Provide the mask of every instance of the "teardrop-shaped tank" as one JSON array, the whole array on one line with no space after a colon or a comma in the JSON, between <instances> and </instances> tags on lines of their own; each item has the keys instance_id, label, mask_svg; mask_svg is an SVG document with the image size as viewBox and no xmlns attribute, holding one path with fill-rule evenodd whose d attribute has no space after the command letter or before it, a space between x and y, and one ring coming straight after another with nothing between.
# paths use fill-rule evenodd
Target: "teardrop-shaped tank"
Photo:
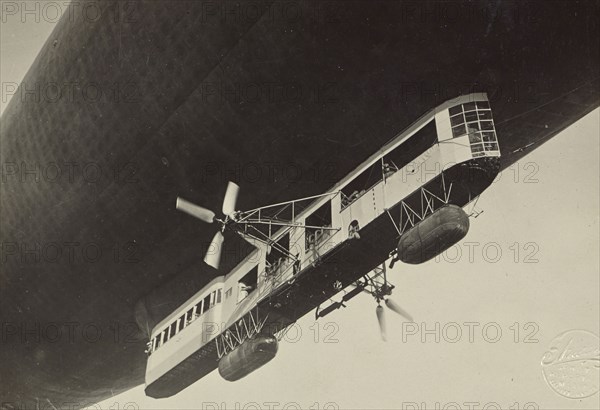
<instances>
[{"instance_id":1,"label":"teardrop-shaped tank","mask_svg":"<svg viewBox=\"0 0 600 410\"><path fill-rule=\"evenodd\" d=\"M278 349L278 344L277 340L274 336L260 334L252 338L247 340L226 355L220 359L218 367L219 373L225 380L231 381L235 381L240 379L262 366L274 358Z\"/></svg>"},{"instance_id":2,"label":"teardrop-shaped tank","mask_svg":"<svg viewBox=\"0 0 600 410\"><path fill-rule=\"evenodd\" d=\"M429 216L404 233L399 241L397 250L399 259L404 262L410 264L419 264L427 261L440 254L465 237L469 229L469 217L461 208L455 205L446 205L439 209Z\"/></svg>"}]
</instances>

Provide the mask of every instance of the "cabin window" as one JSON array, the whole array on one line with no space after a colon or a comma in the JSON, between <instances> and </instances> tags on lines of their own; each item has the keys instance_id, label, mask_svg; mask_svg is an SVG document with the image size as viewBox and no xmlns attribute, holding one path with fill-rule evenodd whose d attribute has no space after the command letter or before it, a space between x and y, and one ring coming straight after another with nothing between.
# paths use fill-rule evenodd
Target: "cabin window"
<instances>
[{"instance_id":1,"label":"cabin window","mask_svg":"<svg viewBox=\"0 0 600 410\"><path fill-rule=\"evenodd\" d=\"M406 140L383 157L384 169L385 172L390 174L405 167L426 151L428 149L437 143L437 133L434 119L432 120L424 126ZM386 165L390 170L385 171Z\"/></svg>"},{"instance_id":2,"label":"cabin window","mask_svg":"<svg viewBox=\"0 0 600 410\"><path fill-rule=\"evenodd\" d=\"M414 134L374 164L357 176L341 190L341 208L342 210L359 198L385 177L386 178L406 166L432 146L438 142L435 120L431 120Z\"/></svg>"},{"instance_id":3,"label":"cabin window","mask_svg":"<svg viewBox=\"0 0 600 410\"><path fill-rule=\"evenodd\" d=\"M331 227L332 223L332 216L331 201L328 201L305 219L305 225L308 225L305 229L305 251L307 252L312 249L320 243L321 243L330 235L331 231L320 227Z\"/></svg>"},{"instance_id":4,"label":"cabin window","mask_svg":"<svg viewBox=\"0 0 600 410\"><path fill-rule=\"evenodd\" d=\"M203 300L202 300L196 304L195 309L195 317L199 317L203 312Z\"/></svg>"},{"instance_id":5,"label":"cabin window","mask_svg":"<svg viewBox=\"0 0 600 410\"><path fill-rule=\"evenodd\" d=\"M238 285L239 289L238 294L238 303L240 302L256 289L257 285L258 277L258 266L255 266L245 275L239 280Z\"/></svg>"},{"instance_id":6,"label":"cabin window","mask_svg":"<svg viewBox=\"0 0 600 410\"><path fill-rule=\"evenodd\" d=\"M216 304L221 303L222 294L222 290L220 289L217 290L216 299Z\"/></svg>"},{"instance_id":7,"label":"cabin window","mask_svg":"<svg viewBox=\"0 0 600 410\"><path fill-rule=\"evenodd\" d=\"M203 305L203 310L201 314L202 314L209 310L211 306L210 301L211 303L211 295L209 294L204 298Z\"/></svg>"},{"instance_id":8,"label":"cabin window","mask_svg":"<svg viewBox=\"0 0 600 410\"><path fill-rule=\"evenodd\" d=\"M160 345L160 335L154 338L154 350L156 350Z\"/></svg>"},{"instance_id":9,"label":"cabin window","mask_svg":"<svg viewBox=\"0 0 600 410\"><path fill-rule=\"evenodd\" d=\"M462 106L460 105L456 106L449 109L449 112L450 116L456 115L457 114L462 113Z\"/></svg>"},{"instance_id":10,"label":"cabin window","mask_svg":"<svg viewBox=\"0 0 600 410\"><path fill-rule=\"evenodd\" d=\"M169 338L171 338L176 334L177 330L177 322L173 322L170 327Z\"/></svg>"},{"instance_id":11,"label":"cabin window","mask_svg":"<svg viewBox=\"0 0 600 410\"><path fill-rule=\"evenodd\" d=\"M276 275L285 269L286 264L289 260L290 236L288 232L275 242L271 247L270 253L267 254L266 259L266 271L267 275Z\"/></svg>"},{"instance_id":12,"label":"cabin window","mask_svg":"<svg viewBox=\"0 0 600 410\"><path fill-rule=\"evenodd\" d=\"M169 339L169 328L168 328L164 330L162 334L162 342L163 344L167 342Z\"/></svg>"},{"instance_id":13,"label":"cabin window","mask_svg":"<svg viewBox=\"0 0 600 410\"><path fill-rule=\"evenodd\" d=\"M225 293L225 299L229 299L227 298L231 297L232 293L232 288L230 287Z\"/></svg>"},{"instance_id":14,"label":"cabin window","mask_svg":"<svg viewBox=\"0 0 600 410\"><path fill-rule=\"evenodd\" d=\"M372 187L377 183L383 179L382 169L382 165L381 161L378 161L345 185L341 190L341 209L343 209L358 199Z\"/></svg>"},{"instance_id":15,"label":"cabin window","mask_svg":"<svg viewBox=\"0 0 600 410\"><path fill-rule=\"evenodd\" d=\"M478 110L479 121L480 120L492 120L492 118L491 111L487 110Z\"/></svg>"},{"instance_id":16,"label":"cabin window","mask_svg":"<svg viewBox=\"0 0 600 410\"><path fill-rule=\"evenodd\" d=\"M193 309L188 310L185 317L186 323L190 324L189 323L193 320L194 309L196 308L191 308Z\"/></svg>"},{"instance_id":17,"label":"cabin window","mask_svg":"<svg viewBox=\"0 0 600 410\"><path fill-rule=\"evenodd\" d=\"M182 330L185 326L185 315L184 315L179 318L178 332Z\"/></svg>"}]
</instances>

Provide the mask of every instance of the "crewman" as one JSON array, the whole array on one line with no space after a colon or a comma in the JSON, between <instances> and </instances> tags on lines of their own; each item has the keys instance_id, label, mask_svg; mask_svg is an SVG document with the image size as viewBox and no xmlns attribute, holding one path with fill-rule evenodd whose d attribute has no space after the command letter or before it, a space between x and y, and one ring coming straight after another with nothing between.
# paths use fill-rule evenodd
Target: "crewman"
<instances>
[{"instance_id":1,"label":"crewman","mask_svg":"<svg viewBox=\"0 0 600 410\"><path fill-rule=\"evenodd\" d=\"M253 287L245 285L243 282L239 282L239 295L238 302L240 302L246 298L249 294L249 291L251 291Z\"/></svg>"}]
</instances>

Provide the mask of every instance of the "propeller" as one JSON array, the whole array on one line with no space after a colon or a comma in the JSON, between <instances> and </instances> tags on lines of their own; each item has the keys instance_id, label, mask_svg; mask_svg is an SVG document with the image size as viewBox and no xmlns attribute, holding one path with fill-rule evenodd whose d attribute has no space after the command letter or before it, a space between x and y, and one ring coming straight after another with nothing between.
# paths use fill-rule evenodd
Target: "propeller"
<instances>
[{"instance_id":1,"label":"propeller","mask_svg":"<svg viewBox=\"0 0 600 410\"><path fill-rule=\"evenodd\" d=\"M204 260L207 264L217 269L219 268L224 238L223 232L227 223L231 220L235 219L237 197L240 189L238 185L229 181L227 187L222 206L222 213L226 216L223 220L216 218L216 214L212 211L206 208L194 204L188 201L178 197L176 203L176 208L207 223L212 223L217 222L221 223L221 228L214 236L205 255Z\"/></svg>"},{"instance_id":2,"label":"propeller","mask_svg":"<svg viewBox=\"0 0 600 410\"><path fill-rule=\"evenodd\" d=\"M220 264L221 254L222 245L224 241L224 237L221 231L217 231L213 238L211 242L204 258L204 262L218 270Z\"/></svg>"},{"instance_id":3,"label":"propeller","mask_svg":"<svg viewBox=\"0 0 600 410\"><path fill-rule=\"evenodd\" d=\"M380 329L381 336L383 341L387 341L386 323L385 316L385 311L379 303L376 309L376 313ZM385 305L391 310L396 313L400 315L412 323L414 321L411 315L404 310L396 303L392 300L388 298L389 299L385 299Z\"/></svg>"},{"instance_id":4,"label":"propeller","mask_svg":"<svg viewBox=\"0 0 600 410\"><path fill-rule=\"evenodd\" d=\"M233 182L229 182L226 191L222 207L222 213L227 216L232 216L236 210L235 208L239 191L239 186Z\"/></svg>"},{"instance_id":5,"label":"propeller","mask_svg":"<svg viewBox=\"0 0 600 410\"><path fill-rule=\"evenodd\" d=\"M215 213L210 210L194 204L190 202L178 197L176 204L176 209L180 210L203 221L207 223L214 223Z\"/></svg>"},{"instance_id":6,"label":"propeller","mask_svg":"<svg viewBox=\"0 0 600 410\"><path fill-rule=\"evenodd\" d=\"M391 310L400 315L409 321L412 322L414 321L411 315L400 307L398 304L391 299L387 298L385 301L386 306Z\"/></svg>"},{"instance_id":7,"label":"propeller","mask_svg":"<svg viewBox=\"0 0 600 410\"><path fill-rule=\"evenodd\" d=\"M387 339L386 329L385 312L382 306L380 305L379 304L376 308L376 313L380 329L381 336L383 341L386 341Z\"/></svg>"}]
</instances>

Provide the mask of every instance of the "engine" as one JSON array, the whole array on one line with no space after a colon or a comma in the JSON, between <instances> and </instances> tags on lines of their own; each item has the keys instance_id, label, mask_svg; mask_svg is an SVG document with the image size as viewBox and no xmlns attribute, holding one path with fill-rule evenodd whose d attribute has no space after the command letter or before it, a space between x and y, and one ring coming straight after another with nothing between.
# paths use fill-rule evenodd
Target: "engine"
<instances>
[{"instance_id":1,"label":"engine","mask_svg":"<svg viewBox=\"0 0 600 410\"><path fill-rule=\"evenodd\" d=\"M245 341L229 353L220 359L218 367L219 373L225 380L232 381L239 380L262 366L274 358L278 349L278 344L277 340L274 336L270 335L259 334L253 338Z\"/></svg>"},{"instance_id":2,"label":"engine","mask_svg":"<svg viewBox=\"0 0 600 410\"><path fill-rule=\"evenodd\" d=\"M397 251L398 259L406 263L413 264L419 264L427 261L440 254L465 237L469 229L469 217L461 208L455 205L447 205L440 208L407 231L403 234L398 243Z\"/></svg>"}]
</instances>

